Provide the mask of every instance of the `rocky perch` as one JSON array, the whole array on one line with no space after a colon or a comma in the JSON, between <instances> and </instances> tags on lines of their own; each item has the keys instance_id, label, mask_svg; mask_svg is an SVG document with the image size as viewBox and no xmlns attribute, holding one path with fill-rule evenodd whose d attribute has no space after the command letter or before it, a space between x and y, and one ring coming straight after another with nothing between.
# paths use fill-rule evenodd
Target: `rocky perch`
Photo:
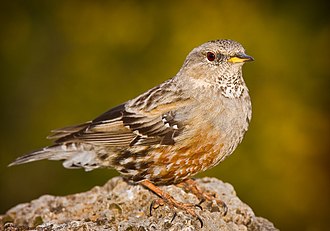
<instances>
[{"instance_id":1,"label":"rocky perch","mask_svg":"<svg viewBox=\"0 0 330 231\"><path fill-rule=\"evenodd\" d=\"M148 190L138 185L129 184L120 177L115 177L107 182L104 186L100 187L97 186L86 192L61 197L57 196L44 195L39 198L28 203L20 204L12 208L5 214L0 216L0 230L16 231L27 230L49 231L54 230L62 231L67 230L83 231L88 230L115 230L136 231L159 230L178 230L182 231L199 230L224 230L228 231L245 230L260 230L264 231L277 230L272 223L265 219L260 217L256 217L251 208L246 205L237 197L233 187L229 184L218 180L214 178L204 178L196 180L199 186L204 189L214 192L228 205L228 211L225 217L221 211L222 208L215 207L206 202L202 203L202 210L196 207L196 210L203 222L203 228L201 228L201 224L198 219L194 218L179 209L173 221L174 211L167 206L162 206L154 210L150 216L150 205L153 200L157 199L157 196ZM167 192L179 201L193 203L199 202L193 194L187 193L178 187L170 185L161 187Z\"/></svg>"}]
</instances>

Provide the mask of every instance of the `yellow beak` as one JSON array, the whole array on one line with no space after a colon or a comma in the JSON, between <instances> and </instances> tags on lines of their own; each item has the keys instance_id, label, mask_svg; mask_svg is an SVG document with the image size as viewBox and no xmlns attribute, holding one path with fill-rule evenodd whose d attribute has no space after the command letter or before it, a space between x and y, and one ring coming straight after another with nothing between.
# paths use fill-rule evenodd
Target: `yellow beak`
<instances>
[{"instance_id":1,"label":"yellow beak","mask_svg":"<svg viewBox=\"0 0 330 231\"><path fill-rule=\"evenodd\" d=\"M227 62L236 63L240 63L245 62L254 61L254 58L248 55L244 54L238 54L234 56L233 56L227 60L229 61Z\"/></svg>"}]
</instances>

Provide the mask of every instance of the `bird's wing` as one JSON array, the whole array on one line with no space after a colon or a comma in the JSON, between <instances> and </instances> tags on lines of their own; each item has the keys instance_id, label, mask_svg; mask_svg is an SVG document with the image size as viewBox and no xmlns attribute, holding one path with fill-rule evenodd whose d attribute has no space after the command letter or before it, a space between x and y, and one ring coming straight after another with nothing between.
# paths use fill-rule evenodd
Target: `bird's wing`
<instances>
[{"instance_id":1,"label":"bird's wing","mask_svg":"<svg viewBox=\"0 0 330 231\"><path fill-rule=\"evenodd\" d=\"M176 111L188 104L189 99L185 99L179 94L168 87L156 87L152 89L133 100L127 102L109 110L92 121L75 126L54 130L54 134L48 138L54 138L56 143L69 142L86 142L96 144L100 144L112 146L122 146L145 145L158 144L169 145L174 144L174 139L182 130L184 126L182 122L177 120L176 115Z\"/></svg>"}]
</instances>

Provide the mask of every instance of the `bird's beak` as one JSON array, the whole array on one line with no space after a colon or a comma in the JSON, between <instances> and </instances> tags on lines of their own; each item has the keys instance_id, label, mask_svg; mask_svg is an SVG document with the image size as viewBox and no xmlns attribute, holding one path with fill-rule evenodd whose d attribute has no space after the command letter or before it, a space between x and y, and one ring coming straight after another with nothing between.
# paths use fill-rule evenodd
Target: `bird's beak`
<instances>
[{"instance_id":1,"label":"bird's beak","mask_svg":"<svg viewBox=\"0 0 330 231\"><path fill-rule=\"evenodd\" d=\"M228 62L235 63L240 63L245 62L254 61L254 58L250 56L243 53L239 53L241 54L235 54L237 55L230 57L232 58L229 58Z\"/></svg>"}]
</instances>

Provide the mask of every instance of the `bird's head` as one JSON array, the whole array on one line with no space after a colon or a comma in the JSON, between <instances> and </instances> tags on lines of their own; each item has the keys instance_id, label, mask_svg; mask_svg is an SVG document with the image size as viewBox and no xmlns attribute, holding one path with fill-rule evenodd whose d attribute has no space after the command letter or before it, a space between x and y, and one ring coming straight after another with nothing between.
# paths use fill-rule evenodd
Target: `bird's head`
<instances>
[{"instance_id":1,"label":"bird's head","mask_svg":"<svg viewBox=\"0 0 330 231\"><path fill-rule=\"evenodd\" d=\"M203 85L217 86L220 88L224 88L224 86L237 85L244 84L244 81L242 77L242 67L245 62L254 61L253 57L246 54L245 50L241 44L232 40L225 39L223 40L215 40L207 42L192 50L188 55L180 71L180 76L184 76L185 80L190 79L190 82L196 86Z\"/></svg>"}]
</instances>

